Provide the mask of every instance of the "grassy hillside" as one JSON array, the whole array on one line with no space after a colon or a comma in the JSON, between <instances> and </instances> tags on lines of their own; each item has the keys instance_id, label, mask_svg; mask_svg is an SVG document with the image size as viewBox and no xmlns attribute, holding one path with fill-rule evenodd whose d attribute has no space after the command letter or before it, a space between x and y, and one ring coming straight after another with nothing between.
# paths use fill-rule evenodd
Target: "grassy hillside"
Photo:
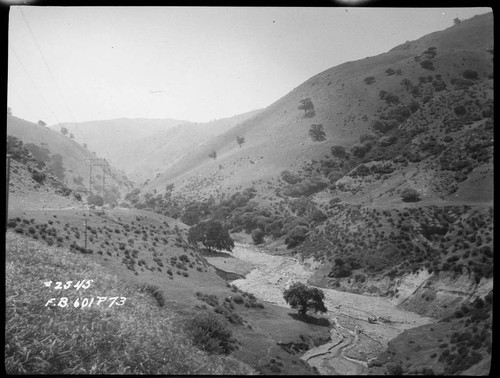
<instances>
[{"instance_id":1,"label":"grassy hillside","mask_svg":"<svg viewBox=\"0 0 500 378\"><path fill-rule=\"evenodd\" d=\"M122 119L102 121L93 121L75 124L63 124L51 126L51 128L58 131L63 126L73 133L77 142L87 144L89 149L106 158L116 167L124 171L132 179L138 183L142 183L146 180L153 178L158 174L188 153L211 138L226 131L246 119L259 112L258 110L227 118L216 120L206 123L197 123L168 119Z\"/></svg>"},{"instance_id":2,"label":"grassy hillside","mask_svg":"<svg viewBox=\"0 0 500 378\"><path fill-rule=\"evenodd\" d=\"M492 293L483 300L479 299L468 306L464 305L452 315L437 323L414 328L404 332L389 343L388 349L378 357L369 363L370 368L369 373L377 375L392 374L454 375L460 373L467 375L487 375L491 373L492 339L491 327L492 321Z\"/></svg>"},{"instance_id":3,"label":"grassy hillside","mask_svg":"<svg viewBox=\"0 0 500 378\"><path fill-rule=\"evenodd\" d=\"M87 193L89 186L89 170L88 159L97 158L96 156L69 137L41 125L33 123L8 115L7 120L7 133L20 139L25 147L40 161L46 165L57 179L73 190ZM124 174L111 167L110 172L106 173L105 181L106 189L122 195L131 189L133 185ZM96 167L93 173L93 189L94 193L102 191L102 177L103 173L100 168Z\"/></svg>"},{"instance_id":4,"label":"grassy hillside","mask_svg":"<svg viewBox=\"0 0 500 378\"><path fill-rule=\"evenodd\" d=\"M69 269L60 263L56 268L52 258L47 260L47 269L51 269L50 279L62 281L68 279L90 278L101 277L101 271L94 274L84 274L73 277L71 272L85 272L88 266L102 266L108 273L117 277L115 287L120 292L130 285L150 293L167 316L176 318L170 332L184 334L181 330L190 327L190 319L196 314L219 314L223 322L232 335L228 347L229 355L265 374L316 374L312 368L299 359L299 355L282 348L281 344L300 344L306 349L325 342L329 336L329 327L300 321L290 316L291 310L259 301L251 294L241 291L219 276L217 270L208 264L204 258L185 241L185 225L170 218L142 210L115 209L103 212L90 212L74 209L48 210L31 210L19 208L9 212L9 237L22 236L32 255L38 249L45 251L47 245L59 255L77 258L81 266ZM154 360L154 374L165 372L176 373ZM211 342L199 345L197 336L193 342L199 348L215 353ZM139 322L144 316L138 312L129 314L132 322ZM179 373L201 372L192 367L188 368L180 366ZM109 373L119 373L126 370L121 366L110 368ZM149 372L138 367L131 367L132 371ZM137 300L133 296L129 302L132 307ZM142 334L129 336L143 340ZM164 327L152 322L151 328ZM9 290L16 283L8 281ZM49 371L63 371L60 366ZM101 288L96 287L95 295L99 295ZM27 242L25 238L30 238L38 243ZM59 269L65 272L58 279ZM44 313L43 322L50 319ZM86 365L85 372L93 371ZM168 341L163 348L170 348ZM61 335L61 343L66 338ZM37 295L46 301L45 296ZM12 260L10 254L7 263ZM22 281L35 282L31 279ZM145 318L150 319L155 313ZM201 371L208 373L214 370ZM156 337L151 342L156 343Z\"/></svg>"},{"instance_id":5,"label":"grassy hillside","mask_svg":"<svg viewBox=\"0 0 500 378\"><path fill-rule=\"evenodd\" d=\"M361 269L362 273L399 275L420 270L467 272L473 281L491 277L493 174L493 88L492 14L488 14L467 20L442 32L434 33L378 56L340 65L317 75L260 113L213 140L169 169L142 189L129 193L125 200L135 207L146 208L178 218L189 224L212 216L227 222L232 229L264 234L268 240L279 240L304 258L313 257L323 264L323 277L316 282L326 285L344 286L337 278L351 278L351 272ZM336 273L335 260L349 261L342 274ZM312 105L305 109L301 101L310 97ZM245 136L245 143L239 146L235 138ZM216 151L215 159L207 156L211 150ZM479 44L474 34L484 37Z\"/></svg>"},{"instance_id":6,"label":"grassy hillside","mask_svg":"<svg viewBox=\"0 0 500 378\"><path fill-rule=\"evenodd\" d=\"M390 138L400 130L414 129L417 122L420 127L403 140L404 144L418 144L429 135L423 131L430 131L437 137L461 135L465 129L457 125L486 118L480 113L492 108L493 38L492 13L467 20L442 32L434 33L380 55L342 64L316 75L255 116L193 151L146 186L143 191L163 193L167 184L175 184L178 193L206 196L252 186L269 195L269 187L275 187L281 171L285 169L296 170L303 168L304 163L332 159L331 146L341 145L349 152L357 144L367 144L366 134L371 136L370 145L382 147L391 143ZM307 113L299 108L303 99L310 99L315 111ZM472 121L466 120L464 114L453 114L454 107L464 105L469 116L474 115ZM235 140L237 136L245 136L245 143L240 147ZM217 153L215 160L208 156L213 150ZM447 108L448 116L441 113L443 108ZM393 151L391 158L395 158L399 152ZM347 167L355 168L354 162Z\"/></svg>"},{"instance_id":7,"label":"grassy hillside","mask_svg":"<svg viewBox=\"0 0 500 378\"><path fill-rule=\"evenodd\" d=\"M343 64L316 75L257 115L216 138L184 158L140 190L129 193L126 200L131 206L149 209L178 218L189 225L211 217L224 221L233 232L246 231L256 243L296 256L316 270L309 282L317 286L363 294L383 296L407 310L438 319L452 316L463 307L474 308L476 297L484 301L493 288L493 130L494 126L493 77L493 24L492 13L466 20L448 29L399 46L381 55ZM398 352L396 361L405 372L427 369L454 374L472 369L487 370L491 351L485 344L469 354L463 352L472 345L456 345L436 363L433 359L440 354L434 350L445 338L460 344L454 332L458 333L454 319L452 327L439 325L439 336L429 328L417 330L428 345L423 348L389 348L388 353ZM471 343L492 327L486 320L476 327ZM491 317L491 307L485 306L485 318ZM235 140L242 135L246 141L240 146ZM389 371L386 365L378 373Z\"/></svg>"},{"instance_id":8,"label":"grassy hillside","mask_svg":"<svg viewBox=\"0 0 500 378\"><path fill-rule=\"evenodd\" d=\"M179 323L177 315L169 307L160 307L154 297L147 291L123 282L100 265L81 256L60 248L50 247L24 237L8 232L6 247L6 303L5 366L7 374L215 374L253 374L254 370L231 357L210 355L197 349ZM92 298L96 301L82 309L83 302ZM70 281L67 288L58 288L57 281L65 285ZM98 304L98 297L106 297L104 301ZM79 289L75 287L79 282L83 284ZM68 298L67 306L62 298ZM119 297L115 302L112 297Z\"/></svg>"}]
</instances>

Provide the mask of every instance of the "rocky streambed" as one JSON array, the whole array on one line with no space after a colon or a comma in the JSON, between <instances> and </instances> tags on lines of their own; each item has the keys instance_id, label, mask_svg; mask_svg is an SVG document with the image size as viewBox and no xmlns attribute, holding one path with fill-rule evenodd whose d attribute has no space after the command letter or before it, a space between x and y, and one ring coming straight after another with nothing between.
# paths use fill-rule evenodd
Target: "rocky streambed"
<instances>
[{"instance_id":1,"label":"rocky streambed","mask_svg":"<svg viewBox=\"0 0 500 378\"><path fill-rule=\"evenodd\" d=\"M328 310L325 315L332 325L330 342L307 351L301 358L305 360L312 366L316 366L321 374L332 375L343 375L366 374L368 370L368 362L386 348L389 341L405 330L436 321L431 318L424 317L414 313L399 309L390 301L381 297L362 295L321 288L325 294L325 304ZM208 262L220 269L231 272L232 267L237 267L235 274L247 273L244 277L231 282L242 290L253 293L261 300L288 307L283 298L283 290L293 282L306 282L313 272L293 257L274 255L252 245L236 243L232 252L224 257L207 258Z\"/></svg>"}]
</instances>

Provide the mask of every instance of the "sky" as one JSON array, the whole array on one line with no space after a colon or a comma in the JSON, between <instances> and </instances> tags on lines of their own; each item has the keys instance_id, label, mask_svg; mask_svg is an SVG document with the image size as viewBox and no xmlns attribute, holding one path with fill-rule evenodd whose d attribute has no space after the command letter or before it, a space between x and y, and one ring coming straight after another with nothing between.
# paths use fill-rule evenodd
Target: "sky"
<instances>
[{"instance_id":1,"label":"sky","mask_svg":"<svg viewBox=\"0 0 500 378\"><path fill-rule=\"evenodd\" d=\"M34 122L42 120L49 125L60 123L123 118L170 118L195 122L206 122L239 114L268 106L316 74L345 62L381 54L400 44L452 26L455 18L465 19L489 12L491 8L366 8L358 7L304 8L282 7L60 7L12 6L9 13L8 104L14 116Z\"/></svg>"}]
</instances>

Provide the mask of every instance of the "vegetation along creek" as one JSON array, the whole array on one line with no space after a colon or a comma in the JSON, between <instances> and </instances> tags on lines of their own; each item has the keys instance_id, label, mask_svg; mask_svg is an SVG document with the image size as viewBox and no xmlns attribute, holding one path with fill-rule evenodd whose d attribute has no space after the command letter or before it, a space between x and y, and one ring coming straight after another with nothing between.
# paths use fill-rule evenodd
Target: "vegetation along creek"
<instances>
[{"instance_id":1,"label":"vegetation along creek","mask_svg":"<svg viewBox=\"0 0 500 378\"><path fill-rule=\"evenodd\" d=\"M329 289L322 289L325 295L325 304L328 310L325 315L331 326L331 340L325 344L307 351L301 358L317 368L321 374L334 375L366 374L368 370L368 362L382 352L387 346L388 342L404 330L433 322L433 319L400 309L392 302L382 297L361 295ZM244 277L230 282L240 289L252 293L261 300L288 307L283 297L283 291L293 282L306 282L313 272L309 267L293 257L271 254L264 249L249 244L237 243L231 253L221 257L206 257L211 264L228 273L234 266L237 274L249 271Z\"/></svg>"}]
</instances>

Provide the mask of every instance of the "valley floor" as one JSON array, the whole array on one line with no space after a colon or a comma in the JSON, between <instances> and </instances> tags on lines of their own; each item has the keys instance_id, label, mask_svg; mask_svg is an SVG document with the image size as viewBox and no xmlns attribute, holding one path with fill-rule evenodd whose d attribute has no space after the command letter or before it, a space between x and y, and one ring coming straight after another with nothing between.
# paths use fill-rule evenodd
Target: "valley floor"
<instances>
[{"instance_id":1,"label":"valley floor","mask_svg":"<svg viewBox=\"0 0 500 378\"><path fill-rule=\"evenodd\" d=\"M316 366L321 374L339 374L346 375L367 373L367 363L386 348L389 341L407 329L434 322L432 318L423 317L417 314L399 309L384 297L368 296L321 288L325 294L325 304L328 310L326 315L333 326L331 330L331 342L309 350L301 357L312 366ZM306 282L313 272L292 257L271 255L264 250L248 244L237 243L232 252L224 257L206 257L209 262L220 269L230 271L233 266L235 272L241 274L250 267L255 267L242 279L231 282L239 288L252 293L262 300L285 307L289 307L283 298L283 290L293 282ZM368 322L368 318L377 318L375 323Z\"/></svg>"}]
</instances>

